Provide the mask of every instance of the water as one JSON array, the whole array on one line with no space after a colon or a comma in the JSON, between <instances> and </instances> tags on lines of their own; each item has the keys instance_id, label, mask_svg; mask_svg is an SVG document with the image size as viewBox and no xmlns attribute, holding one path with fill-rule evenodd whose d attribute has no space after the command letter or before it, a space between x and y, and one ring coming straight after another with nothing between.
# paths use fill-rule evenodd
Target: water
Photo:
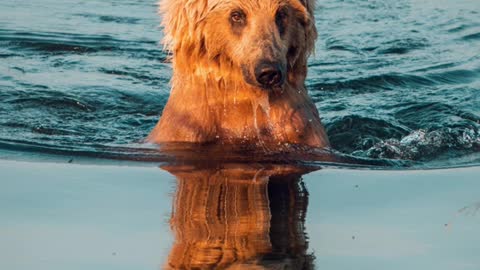
<instances>
[{"instance_id":1,"label":"water","mask_svg":"<svg viewBox=\"0 0 480 270\"><path fill-rule=\"evenodd\" d=\"M413 171L321 170L299 177L303 170L290 166L240 166L192 170L188 167L172 166L162 168L130 166L99 166L68 164L31 163L4 161L0 163L0 268L15 270L45 269L54 270L73 269L115 270L130 269L258 269L404 270L477 270L480 263L478 253L480 213L478 167L457 169Z\"/></svg>"},{"instance_id":2,"label":"water","mask_svg":"<svg viewBox=\"0 0 480 270\"><path fill-rule=\"evenodd\" d=\"M355 1L326 0L318 2L316 21L319 33L315 56L311 59L307 86L319 110L334 149L344 154L378 163L384 162L398 166L407 163L415 166L442 167L480 164L480 2L470 0L437 0ZM168 97L171 68L159 42L162 38L155 2L150 0L98 1L69 0L25 1L3 0L0 4L0 154L9 157L29 156L48 153L77 158L81 156L149 160L163 159L163 153L141 143L156 123Z\"/></svg>"},{"instance_id":3,"label":"water","mask_svg":"<svg viewBox=\"0 0 480 270\"><path fill-rule=\"evenodd\" d=\"M1 0L0 5L0 159L34 159L35 163L0 161L0 269L169 269L212 269L218 266L263 269L478 269L479 167L420 171L372 171L373 168L438 168L480 165L480 1L444 0L328 0L320 1L316 12L319 35L316 54L311 60L307 85L326 127L335 152L292 146L267 152L247 146L194 146L186 144L164 145L162 149L141 143L156 123L168 97L171 70L159 41L162 37L154 0L23 0ZM80 166L75 163L111 164L138 161L149 166ZM340 163L369 170L336 170L326 166ZM39 163L47 159L64 164Z\"/></svg>"}]
</instances>

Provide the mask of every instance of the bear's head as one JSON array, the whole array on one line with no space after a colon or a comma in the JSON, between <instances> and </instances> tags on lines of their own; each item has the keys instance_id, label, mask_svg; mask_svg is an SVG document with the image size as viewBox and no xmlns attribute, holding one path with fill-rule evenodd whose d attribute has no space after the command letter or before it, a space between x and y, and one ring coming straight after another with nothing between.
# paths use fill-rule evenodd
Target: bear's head
<instances>
[{"instance_id":1,"label":"bear's head","mask_svg":"<svg viewBox=\"0 0 480 270\"><path fill-rule=\"evenodd\" d=\"M161 0L160 11L163 17L163 24L165 36L164 43L173 55L174 70L186 74L203 77L211 77L217 80L241 80L249 85L263 89L271 89L280 88L286 83L294 85L303 84L306 74L306 66L307 58L314 48L314 43L317 35L313 17L313 0Z\"/></svg>"}]
</instances>

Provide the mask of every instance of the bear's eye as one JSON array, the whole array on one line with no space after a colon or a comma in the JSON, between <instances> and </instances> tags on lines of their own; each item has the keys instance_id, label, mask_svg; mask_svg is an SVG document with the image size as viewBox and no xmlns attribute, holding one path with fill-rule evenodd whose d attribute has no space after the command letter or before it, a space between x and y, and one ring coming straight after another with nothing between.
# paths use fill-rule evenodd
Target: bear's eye
<instances>
[{"instance_id":1,"label":"bear's eye","mask_svg":"<svg viewBox=\"0 0 480 270\"><path fill-rule=\"evenodd\" d=\"M246 20L246 16L244 12L240 10L235 10L237 11L233 11L230 16L230 20L233 25L238 25L236 26L243 25L244 25Z\"/></svg>"},{"instance_id":2,"label":"bear's eye","mask_svg":"<svg viewBox=\"0 0 480 270\"><path fill-rule=\"evenodd\" d=\"M287 8L280 8L277 12L275 16L275 21L281 35L282 35L285 33L286 25L287 27L288 12Z\"/></svg>"}]
</instances>

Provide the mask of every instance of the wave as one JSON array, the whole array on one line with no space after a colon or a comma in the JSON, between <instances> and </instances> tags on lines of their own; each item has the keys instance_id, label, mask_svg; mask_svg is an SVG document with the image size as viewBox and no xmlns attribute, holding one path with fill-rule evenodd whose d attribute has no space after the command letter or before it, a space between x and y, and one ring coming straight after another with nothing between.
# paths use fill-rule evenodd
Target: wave
<instances>
[{"instance_id":1,"label":"wave","mask_svg":"<svg viewBox=\"0 0 480 270\"><path fill-rule=\"evenodd\" d=\"M478 153L480 150L480 134L479 130L469 129L458 130L460 129L446 128L432 131L420 130L416 130L401 139L390 139L383 141L377 143L365 151L352 153L356 155L372 158L383 158L408 160L429 161L439 157L443 154L447 152L451 154L453 150L457 150L455 155L465 155L465 153Z\"/></svg>"},{"instance_id":2,"label":"wave","mask_svg":"<svg viewBox=\"0 0 480 270\"><path fill-rule=\"evenodd\" d=\"M116 39L109 35L90 35L70 33L48 32L26 32L11 30L0 29L0 45L10 48L18 52L19 50L30 51L52 54L87 54L103 52L116 52L133 54L137 57L144 57L152 59L156 59L163 62L167 60L167 54L160 49L157 45L158 42L153 40L128 40Z\"/></svg>"},{"instance_id":3,"label":"wave","mask_svg":"<svg viewBox=\"0 0 480 270\"><path fill-rule=\"evenodd\" d=\"M140 18L124 16L123 16L101 15L92 13L82 13L78 14L74 14L74 16L77 16L91 19L95 21L106 23L125 24L138 24L142 19Z\"/></svg>"},{"instance_id":4,"label":"wave","mask_svg":"<svg viewBox=\"0 0 480 270\"><path fill-rule=\"evenodd\" d=\"M419 129L427 127L431 129L436 129L444 127L461 128L471 128L480 123L480 117L473 113L468 111L461 110L451 105L439 102L411 102L398 105L398 108L393 115L397 120L400 123L413 129Z\"/></svg>"},{"instance_id":5,"label":"wave","mask_svg":"<svg viewBox=\"0 0 480 270\"><path fill-rule=\"evenodd\" d=\"M343 81L337 81L330 83L320 83L310 82L308 86L312 91L316 91L320 90L324 91L339 90L354 90L361 91L364 89L377 89L382 90L395 89L399 87L416 86L428 86L435 85L435 81L432 80L423 76L412 75L396 73L390 73L388 74L374 75L366 77L362 77Z\"/></svg>"},{"instance_id":6,"label":"wave","mask_svg":"<svg viewBox=\"0 0 480 270\"><path fill-rule=\"evenodd\" d=\"M325 50L335 50L351 52L357 54L363 54L365 53L374 55L395 54L406 54L412 51L420 49L424 49L428 47L429 43L427 39L419 37L417 38L413 37L401 38L396 39L386 40L378 44L372 46L372 44L367 42L352 43L351 37L334 36L325 39Z\"/></svg>"},{"instance_id":7,"label":"wave","mask_svg":"<svg viewBox=\"0 0 480 270\"><path fill-rule=\"evenodd\" d=\"M313 91L353 90L361 92L364 90L395 90L401 88L411 88L449 84L450 85L471 83L480 80L480 68L471 70L461 69L450 70L433 73L425 73L421 75L402 73L391 73L368 76L345 80L336 80L330 83L326 82L318 82L312 81L308 82L309 88ZM419 69L416 73L427 71L444 67L451 65L444 65L442 66L435 66Z\"/></svg>"},{"instance_id":8,"label":"wave","mask_svg":"<svg viewBox=\"0 0 480 270\"><path fill-rule=\"evenodd\" d=\"M348 153L355 156L383 159L392 159L422 161L432 161L446 153L453 155L460 155L468 153L476 153L480 151L480 117L468 112L452 111L452 107L444 104L432 103L416 104L400 110L394 119L385 120L353 115L337 118L325 125L333 147L344 153ZM451 112L458 117L463 117L464 121L452 121L444 112Z\"/></svg>"},{"instance_id":9,"label":"wave","mask_svg":"<svg viewBox=\"0 0 480 270\"><path fill-rule=\"evenodd\" d=\"M463 40L468 41L475 40L479 40L480 38L480 32L476 32L478 33L475 33L463 36L462 39Z\"/></svg>"},{"instance_id":10,"label":"wave","mask_svg":"<svg viewBox=\"0 0 480 270\"><path fill-rule=\"evenodd\" d=\"M0 42L7 46L9 46L26 49L38 50L46 52L60 52L83 53L88 53L97 52L103 50L112 50L116 47L114 44L119 43L106 35L99 35L95 36L67 33L52 33L44 32L40 33L22 32L7 30L0 30Z\"/></svg>"},{"instance_id":11,"label":"wave","mask_svg":"<svg viewBox=\"0 0 480 270\"><path fill-rule=\"evenodd\" d=\"M155 74L152 74L151 70L139 70L126 67L121 68L117 68L111 69L102 67L98 69L99 72L111 75L115 75L122 79L131 80L137 82L141 82L147 85L167 85L170 80L165 78L159 77Z\"/></svg>"}]
</instances>

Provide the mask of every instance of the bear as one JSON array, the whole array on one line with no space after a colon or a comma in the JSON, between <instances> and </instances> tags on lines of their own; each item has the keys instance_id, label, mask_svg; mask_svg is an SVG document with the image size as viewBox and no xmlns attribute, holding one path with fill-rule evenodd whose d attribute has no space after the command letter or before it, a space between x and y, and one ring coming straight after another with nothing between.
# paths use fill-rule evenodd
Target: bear
<instances>
[{"instance_id":1,"label":"bear","mask_svg":"<svg viewBox=\"0 0 480 270\"><path fill-rule=\"evenodd\" d=\"M307 73L307 60L313 51L317 34L314 19L314 0L161 0L159 6L164 32L163 42L171 58L173 73L171 81L171 92L160 119L145 141L157 144L180 142L206 144L214 143L231 144L245 144L266 146L289 145L299 145L318 148L329 148L329 141L315 105L308 94L305 85L305 80Z\"/></svg>"}]
</instances>

